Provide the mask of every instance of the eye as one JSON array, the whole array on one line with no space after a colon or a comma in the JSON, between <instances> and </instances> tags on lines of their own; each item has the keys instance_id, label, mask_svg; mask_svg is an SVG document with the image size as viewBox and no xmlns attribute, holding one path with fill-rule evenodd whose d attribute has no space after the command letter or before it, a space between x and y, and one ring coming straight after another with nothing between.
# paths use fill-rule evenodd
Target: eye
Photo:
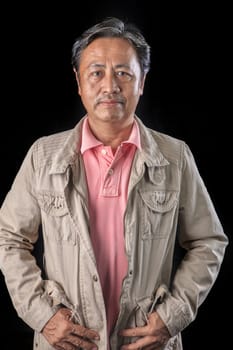
<instances>
[{"instance_id":1,"label":"eye","mask_svg":"<svg viewBox=\"0 0 233 350\"><path fill-rule=\"evenodd\" d=\"M132 74L129 73L124 71L117 71L116 74L119 79L123 81L130 81L132 78Z\"/></svg>"},{"instance_id":2,"label":"eye","mask_svg":"<svg viewBox=\"0 0 233 350\"><path fill-rule=\"evenodd\" d=\"M103 76L103 72L99 70L98 71L96 70L97 71L92 71L90 74L90 76L91 78L96 80L101 78Z\"/></svg>"}]
</instances>

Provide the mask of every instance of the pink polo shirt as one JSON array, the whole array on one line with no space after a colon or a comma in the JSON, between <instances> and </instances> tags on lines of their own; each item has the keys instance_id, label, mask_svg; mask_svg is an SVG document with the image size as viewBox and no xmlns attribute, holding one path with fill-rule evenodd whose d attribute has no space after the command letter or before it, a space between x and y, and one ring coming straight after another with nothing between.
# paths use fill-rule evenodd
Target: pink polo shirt
<instances>
[{"instance_id":1,"label":"pink polo shirt","mask_svg":"<svg viewBox=\"0 0 233 350\"><path fill-rule=\"evenodd\" d=\"M83 156L89 193L90 233L103 292L106 308L106 313L109 336L118 316L122 282L127 272L128 264L125 250L124 233L124 214L126 207L129 177L132 163L136 149L141 147L139 130L136 121L134 122L130 136L128 140L121 143L113 156L111 146L104 146L103 143L96 139L89 127L87 116L84 121L82 132L82 137L81 152Z\"/></svg>"}]
</instances>

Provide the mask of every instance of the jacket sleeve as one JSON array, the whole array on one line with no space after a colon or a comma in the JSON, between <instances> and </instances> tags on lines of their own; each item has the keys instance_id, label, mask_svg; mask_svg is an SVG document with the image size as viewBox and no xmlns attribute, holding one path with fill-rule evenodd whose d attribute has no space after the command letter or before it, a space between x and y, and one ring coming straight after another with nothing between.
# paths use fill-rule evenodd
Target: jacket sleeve
<instances>
[{"instance_id":1,"label":"jacket sleeve","mask_svg":"<svg viewBox=\"0 0 233 350\"><path fill-rule=\"evenodd\" d=\"M178 241L180 245L185 251L184 257L175 272L170 291L164 303L160 304L156 309L167 326L172 336L183 330L189 324L195 319L198 308L206 298L218 275L228 241L227 236L224 234L223 229L206 188L199 173L192 154L188 146L184 144L181 160L181 164L179 215L177 235Z\"/></svg>"},{"instance_id":2,"label":"jacket sleeve","mask_svg":"<svg viewBox=\"0 0 233 350\"><path fill-rule=\"evenodd\" d=\"M44 283L41 276L41 272L33 255L33 248L38 238L38 230L40 223L40 210L37 202L36 191L36 177L35 172L37 141L30 149L27 154L9 192L7 194L0 211L0 267L5 279L6 284L14 306L19 316L33 329L40 331L48 320L54 313L49 297L44 289Z\"/></svg>"}]
</instances>

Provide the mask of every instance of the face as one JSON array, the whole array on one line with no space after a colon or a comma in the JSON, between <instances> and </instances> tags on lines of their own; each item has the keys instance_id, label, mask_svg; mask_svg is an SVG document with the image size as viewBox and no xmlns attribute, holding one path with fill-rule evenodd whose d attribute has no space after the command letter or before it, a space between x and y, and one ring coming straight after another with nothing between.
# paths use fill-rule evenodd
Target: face
<instances>
[{"instance_id":1,"label":"face","mask_svg":"<svg viewBox=\"0 0 233 350\"><path fill-rule=\"evenodd\" d=\"M140 96L143 92L144 80L146 79L142 75L136 53L134 49L127 40L119 38L98 38L91 43L81 54L79 71L76 75L78 86L78 91L84 106L92 123L96 122L119 123L126 125L132 122L137 104Z\"/></svg>"}]
</instances>

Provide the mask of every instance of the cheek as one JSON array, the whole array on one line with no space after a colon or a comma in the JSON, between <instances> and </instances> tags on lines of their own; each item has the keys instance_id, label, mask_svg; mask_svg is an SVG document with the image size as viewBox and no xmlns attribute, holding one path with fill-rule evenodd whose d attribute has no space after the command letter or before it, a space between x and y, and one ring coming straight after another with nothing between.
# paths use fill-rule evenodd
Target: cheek
<instances>
[{"instance_id":1,"label":"cheek","mask_svg":"<svg viewBox=\"0 0 233 350\"><path fill-rule=\"evenodd\" d=\"M95 92L92 86L88 86L84 85L86 86L80 86L79 89L79 94L83 99L87 99L92 98L95 94Z\"/></svg>"},{"instance_id":2,"label":"cheek","mask_svg":"<svg viewBox=\"0 0 233 350\"><path fill-rule=\"evenodd\" d=\"M81 81L79 89L80 90L80 94L88 96L92 96L95 95L98 86L95 83L88 81L85 80L84 82L82 81Z\"/></svg>"},{"instance_id":3,"label":"cheek","mask_svg":"<svg viewBox=\"0 0 233 350\"><path fill-rule=\"evenodd\" d=\"M86 108L87 109L92 109L95 103L96 98L96 94L93 88L85 86L85 89L82 85L79 90L79 94L83 104Z\"/></svg>"},{"instance_id":4,"label":"cheek","mask_svg":"<svg viewBox=\"0 0 233 350\"><path fill-rule=\"evenodd\" d=\"M143 91L143 83L139 80L138 79L132 87L131 92L131 96L136 99L140 96L142 95Z\"/></svg>"},{"instance_id":5,"label":"cheek","mask_svg":"<svg viewBox=\"0 0 233 350\"><path fill-rule=\"evenodd\" d=\"M133 88L130 95L131 99L133 99L135 101L139 100L138 99L142 94L142 89L137 86L135 86L134 89Z\"/></svg>"}]
</instances>

